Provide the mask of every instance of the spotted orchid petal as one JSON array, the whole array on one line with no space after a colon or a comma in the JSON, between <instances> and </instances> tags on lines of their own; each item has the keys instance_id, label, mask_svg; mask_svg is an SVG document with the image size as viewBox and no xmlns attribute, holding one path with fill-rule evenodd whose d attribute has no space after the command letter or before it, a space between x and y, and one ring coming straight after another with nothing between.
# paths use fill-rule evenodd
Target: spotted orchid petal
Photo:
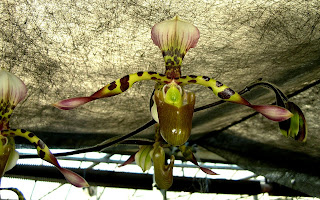
<instances>
[{"instance_id":1,"label":"spotted orchid petal","mask_svg":"<svg viewBox=\"0 0 320 200\"><path fill-rule=\"evenodd\" d=\"M3 130L1 133L2 136L7 137L13 137L17 136L25 138L35 145L37 151L40 158L52 164L56 167L57 167L59 171L63 174L66 180L73 185L77 187L89 187L89 185L84 178L83 178L79 175L67 169L62 168L55 157L51 152L45 143L40 139L33 133L22 129L11 129L7 130Z\"/></svg>"},{"instance_id":2,"label":"spotted orchid petal","mask_svg":"<svg viewBox=\"0 0 320 200\"><path fill-rule=\"evenodd\" d=\"M0 72L0 112L0 118L1 116L0 125L0 130L7 129L9 128L9 120L12 113L14 109L19 102L24 99L27 93L27 89L23 81L13 74L9 72L4 69L1 69Z\"/></svg>"},{"instance_id":3,"label":"spotted orchid petal","mask_svg":"<svg viewBox=\"0 0 320 200\"><path fill-rule=\"evenodd\" d=\"M133 84L139 81L147 80L151 80L156 81L162 83L169 82L172 80L168 78L165 75L154 72L139 72L133 74L127 75L108 84L102 88L91 95L86 97L79 97L62 100L58 102L53 104L53 106L63 110L70 110L94 100L98 99L103 98L111 97L122 93L126 91L130 88L131 88Z\"/></svg>"}]
</instances>

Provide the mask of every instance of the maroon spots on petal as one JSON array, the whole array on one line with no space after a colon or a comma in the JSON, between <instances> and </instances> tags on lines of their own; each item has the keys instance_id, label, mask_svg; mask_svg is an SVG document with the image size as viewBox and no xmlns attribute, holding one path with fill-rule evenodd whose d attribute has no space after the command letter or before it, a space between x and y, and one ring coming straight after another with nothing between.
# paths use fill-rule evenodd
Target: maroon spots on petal
<instances>
[{"instance_id":1,"label":"maroon spots on petal","mask_svg":"<svg viewBox=\"0 0 320 200\"><path fill-rule=\"evenodd\" d=\"M151 77L152 80L159 80L155 77Z\"/></svg>"},{"instance_id":2,"label":"maroon spots on petal","mask_svg":"<svg viewBox=\"0 0 320 200\"><path fill-rule=\"evenodd\" d=\"M30 138L34 137L34 134L33 133L29 133L28 135Z\"/></svg>"},{"instance_id":3,"label":"maroon spots on petal","mask_svg":"<svg viewBox=\"0 0 320 200\"><path fill-rule=\"evenodd\" d=\"M45 144L40 138L37 144L41 149L44 149L46 145Z\"/></svg>"},{"instance_id":4,"label":"maroon spots on petal","mask_svg":"<svg viewBox=\"0 0 320 200\"><path fill-rule=\"evenodd\" d=\"M192 83L196 83L198 81L194 80L190 80L187 82Z\"/></svg>"},{"instance_id":5,"label":"maroon spots on petal","mask_svg":"<svg viewBox=\"0 0 320 200\"><path fill-rule=\"evenodd\" d=\"M195 75L191 75L188 77L193 78L197 78L197 76Z\"/></svg>"},{"instance_id":6,"label":"maroon spots on petal","mask_svg":"<svg viewBox=\"0 0 320 200\"><path fill-rule=\"evenodd\" d=\"M11 136L15 136L15 133L14 132L10 132L10 133Z\"/></svg>"},{"instance_id":7,"label":"maroon spots on petal","mask_svg":"<svg viewBox=\"0 0 320 200\"><path fill-rule=\"evenodd\" d=\"M149 71L148 74L150 75L157 74L157 72L155 72Z\"/></svg>"},{"instance_id":8,"label":"maroon spots on petal","mask_svg":"<svg viewBox=\"0 0 320 200\"><path fill-rule=\"evenodd\" d=\"M222 99L228 99L233 95L236 93L232 90L233 89L227 88L223 91L218 93L218 96Z\"/></svg>"},{"instance_id":9,"label":"maroon spots on petal","mask_svg":"<svg viewBox=\"0 0 320 200\"><path fill-rule=\"evenodd\" d=\"M120 79L120 84L121 82L120 88L122 92L126 91L129 87L129 81L128 83L129 79L129 75L126 76Z\"/></svg>"},{"instance_id":10,"label":"maroon spots on petal","mask_svg":"<svg viewBox=\"0 0 320 200\"><path fill-rule=\"evenodd\" d=\"M5 145L7 142L7 138L3 138L1 139L2 145Z\"/></svg>"},{"instance_id":11,"label":"maroon spots on petal","mask_svg":"<svg viewBox=\"0 0 320 200\"><path fill-rule=\"evenodd\" d=\"M201 77L206 81L209 81L211 79L209 77L205 76Z\"/></svg>"},{"instance_id":12,"label":"maroon spots on petal","mask_svg":"<svg viewBox=\"0 0 320 200\"><path fill-rule=\"evenodd\" d=\"M159 76L164 77L165 77L165 74L159 74Z\"/></svg>"},{"instance_id":13,"label":"maroon spots on petal","mask_svg":"<svg viewBox=\"0 0 320 200\"><path fill-rule=\"evenodd\" d=\"M137 73L138 76L142 76L144 72L141 71Z\"/></svg>"},{"instance_id":14,"label":"maroon spots on petal","mask_svg":"<svg viewBox=\"0 0 320 200\"><path fill-rule=\"evenodd\" d=\"M179 78L183 79L186 79L187 76L182 76Z\"/></svg>"},{"instance_id":15,"label":"maroon spots on petal","mask_svg":"<svg viewBox=\"0 0 320 200\"><path fill-rule=\"evenodd\" d=\"M41 150L39 152L39 156L42 160L45 156L45 152Z\"/></svg>"},{"instance_id":16,"label":"maroon spots on petal","mask_svg":"<svg viewBox=\"0 0 320 200\"><path fill-rule=\"evenodd\" d=\"M208 88L213 91L213 89L210 85Z\"/></svg>"},{"instance_id":17,"label":"maroon spots on petal","mask_svg":"<svg viewBox=\"0 0 320 200\"><path fill-rule=\"evenodd\" d=\"M219 87L223 86L223 84L221 82L217 81L216 82L216 86Z\"/></svg>"},{"instance_id":18,"label":"maroon spots on petal","mask_svg":"<svg viewBox=\"0 0 320 200\"><path fill-rule=\"evenodd\" d=\"M111 83L110 84L108 87L109 90L114 90L117 86L116 82L114 81Z\"/></svg>"},{"instance_id":19,"label":"maroon spots on petal","mask_svg":"<svg viewBox=\"0 0 320 200\"><path fill-rule=\"evenodd\" d=\"M26 133L26 130L22 129L21 128L21 133Z\"/></svg>"}]
</instances>

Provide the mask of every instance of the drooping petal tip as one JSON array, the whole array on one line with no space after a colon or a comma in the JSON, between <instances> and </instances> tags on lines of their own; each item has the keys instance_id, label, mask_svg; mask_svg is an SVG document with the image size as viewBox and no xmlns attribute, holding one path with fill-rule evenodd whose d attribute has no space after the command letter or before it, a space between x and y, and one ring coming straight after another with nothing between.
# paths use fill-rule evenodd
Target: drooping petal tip
<instances>
[{"instance_id":1,"label":"drooping petal tip","mask_svg":"<svg viewBox=\"0 0 320 200\"><path fill-rule=\"evenodd\" d=\"M89 185L85 179L79 175L67 169L63 168L59 168L60 172L64 175L65 179L71 184L77 187L89 187Z\"/></svg>"},{"instance_id":2,"label":"drooping petal tip","mask_svg":"<svg viewBox=\"0 0 320 200\"><path fill-rule=\"evenodd\" d=\"M135 156L137 152L135 153L128 158L125 162L118 166L118 167L122 167L129 164L133 163L135 160Z\"/></svg>"},{"instance_id":3,"label":"drooping petal tip","mask_svg":"<svg viewBox=\"0 0 320 200\"><path fill-rule=\"evenodd\" d=\"M75 97L77 98L73 98L62 100L56 103L52 104L53 106L63 110L70 110L85 104L95 99L96 98L88 97Z\"/></svg>"},{"instance_id":4,"label":"drooping petal tip","mask_svg":"<svg viewBox=\"0 0 320 200\"><path fill-rule=\"evenodd\" d=\"M249 106L270 120L280 122L288 119L292 117L293 115L290 111L286 109L279 106L271 105L251 105Z\"/></svg>"}]
</instances>

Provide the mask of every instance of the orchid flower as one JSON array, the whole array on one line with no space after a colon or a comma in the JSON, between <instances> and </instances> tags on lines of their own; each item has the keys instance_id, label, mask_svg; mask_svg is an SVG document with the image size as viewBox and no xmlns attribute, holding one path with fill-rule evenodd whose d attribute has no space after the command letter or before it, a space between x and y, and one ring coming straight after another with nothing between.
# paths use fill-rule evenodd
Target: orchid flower
<instances>
[{"instance_id":1,"label":"orchid flower","mask_svg":"<svg viewBox=\"0 0 320 200\"><path fill-rule=\"evenodd\" d=\"M44 160L52 164L59 169L59 170L64 176L68 182L77 187L89 187L88 183L82 177L75 173L69 170L62 168L59 164L57 160L54 156L50 151L46 144L33 133L29 131L22 129L14 129L10 128L9 123L10 117L14 109L20 101L24 99L27 93L27 89L23 81L13 74L9 72L4 69L0 69L0 90L1 108L0 132L1 130L0 139L1 139L0 146L0 159L1 157L0 166L0 179L4 173L14 167L19 157L18 151L15 151L15 146L14 137L18 136L24 138L28 140L36 147L39 157Z\"/></svg>"},{"instance_id":2,"label":"orchid flower","mask_svg":"<svg viewBox=\"0 0 320 200\"><path fill-rule=\"evenodd\" d=\"M280 130L283 135L287 137L290 137L298 141L305 142L307 138L307 125L305 117L302 111L295 103L291 102L288 98L281 90L271 83L261 81L256 83L255 83L250 86L247 87L248 90L252 89L253 87L260 86L266 87L274 91L274 92L276 96L276 104L281 107L288 109L293 115L292 117L286 120L279 122L279 124Z\"/></svg>"},{"instance_id":3,"label":"orchid flower","mask_svg":"<svg viewBox=\"0 0 320 200\"><path fill-rule=\"evenodd\" d=\"M165 142L160 142L153 146L153 150L155 153L151 156L155 166L157 166L159 176L167 176L170 167L165 166L161 159L163 155L162 146L166 143L173 146L181 146L187 141L191 133L191 129L192 119L195 101L195 94L186 92L182 87L189 84L198 84L209 88L213 94L226 101L246 106L253 109L269 119L278 122L286 120L293 116L291 112L282 107L273 105L254 105L250 103L239 94L227 86L216 80L205 76L197 76L193 75L185 76L181 76L181 65L184 57L188 50L197 46L200 35L198 28L190 23L182 20L177 16L171 19L161 22L153 26L151 33L151 38L154 44L160 48L165 62L165 74L154 72L140 72L127 75L108 84L96 92L89 96L83 97L79 97L63 100L52 105L63 110L70 110L87 103L91 101L120 94L128 90L135 82L146 80L152 80L156 82L154 94L152 98L151 114L155 121L159 123L160 134ZM156 183L167 188L169 182L165 183ZM160 181L163 177L159 177L155 179ZM190 158L190 152L185 154ZM134 160L132 156L130 161ZM145 170L146 166L141 169Z\"/></svg>"}]
</instances>

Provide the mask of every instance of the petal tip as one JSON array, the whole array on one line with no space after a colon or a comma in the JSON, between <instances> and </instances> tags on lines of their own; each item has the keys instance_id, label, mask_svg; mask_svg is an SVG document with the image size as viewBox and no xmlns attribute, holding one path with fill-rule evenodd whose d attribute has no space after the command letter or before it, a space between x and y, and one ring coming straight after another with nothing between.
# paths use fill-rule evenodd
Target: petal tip
<instances>
[{"instance_id":1,"label":"petal tip","mask_svg":"<svg viewBox=\"0 0 320 200\"><path fill-rule=\"evenodd\" d=\"M85 104L93 100L93 98L87 97L75 97L77 98L73 98L62 100L58 102L52 104L52 106L53 106L62 110L70 110Z\"/></svg>"},{"instance_id":2,"label":"petal tip","mask_svg":"<svg viewBox=\"0 0 320 200\"><path fill-rule=\"evenodd\" d=\"M273 121L280 122L288 119L292 117L293 115L290 111L282 107L273 105L251 105L249 106L267 118Z\"/></svg>"},{"instance_id":3,"label":"petal tip","mask_svg":"<svg viewBox=\"0 0 320 200\"><path fill-rule=\"evenodd\" d=\"M58 169L60 170L60 171L64 176L68 182L76 187L80 187L81 188L85 187L89 187L89 185L85 179L79 175L75 173L70 170L63 168Z\"/></svg>"}]
</instances>

